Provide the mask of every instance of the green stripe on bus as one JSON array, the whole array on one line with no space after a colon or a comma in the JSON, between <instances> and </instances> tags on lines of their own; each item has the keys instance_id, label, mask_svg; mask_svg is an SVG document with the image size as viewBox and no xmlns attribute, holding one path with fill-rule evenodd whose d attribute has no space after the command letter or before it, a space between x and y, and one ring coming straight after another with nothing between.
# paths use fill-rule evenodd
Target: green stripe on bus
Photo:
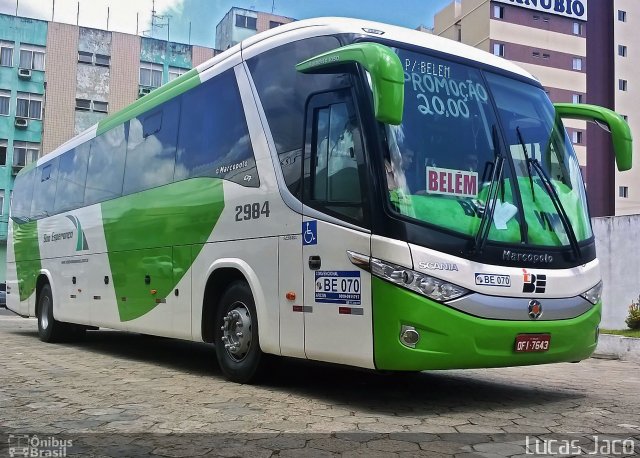
<instances>
[{"instance_id":1,"label":"green stripe on bus","mask_svg":"<svg viewBox=\"0 0 640 458\"><path fill-rule=\"evenodd\" d=\"M37 278L40 272L41 268L40 254L37 225L37 221L33 221L25 224L18 224L11 221L9 224L13 224L13 240L19 291L20 301L25 301L32 295L35 290Z\"/></svg>"},{"instance_id":2,"label":"green stripe on bus","mask_svg":"<svg viewBox=\"0 0 640 458\"><path fill-rule=\"evenodd\" d=\"M121 321L129 321L145 315L168 297L194 261L211 234L224 208L223 180L203 177L185 180L101 203L103 224L111 272ZM190 250L191 256L185 255Z\"/></svg>"},{"instance_id":3,"label":"green stripe on bus","mask_svg":"<svg viewBox=\"0 0 640 458\"><path fill-rule=\"evenodd\" d=\"M199 72L194 68L172 81L154 90L120 111L101 120L98 125L96 136L100 135L116 126L121 124L150 109L165 102L174 97L200 84Z\"/></svg>"}]
</instances>

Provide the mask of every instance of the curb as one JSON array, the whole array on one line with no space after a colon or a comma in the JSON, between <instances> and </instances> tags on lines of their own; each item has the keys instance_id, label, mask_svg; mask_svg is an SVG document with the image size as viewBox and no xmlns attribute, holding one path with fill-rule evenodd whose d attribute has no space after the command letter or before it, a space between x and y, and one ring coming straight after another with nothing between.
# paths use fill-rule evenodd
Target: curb
<instances>
[{"instance_id":1,"label":"curb","mask_svg":"<svg viewBox=\"0 0 640 458\"><path fill-rule=\"evenodd\" d=\"M640 362L640 338L635 338L609 334L600 334L597 347L592 357L603 359L617 359L638 362Z\"/></svg>"}]
</instances>

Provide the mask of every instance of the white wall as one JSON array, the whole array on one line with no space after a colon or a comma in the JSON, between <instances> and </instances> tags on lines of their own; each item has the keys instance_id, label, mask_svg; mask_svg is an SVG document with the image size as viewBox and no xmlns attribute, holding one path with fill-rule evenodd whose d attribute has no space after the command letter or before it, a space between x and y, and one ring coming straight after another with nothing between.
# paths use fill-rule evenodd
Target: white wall
<instances>
[{"instance_id":1,"label":"white wall","mask_svg":"<svg viewBox=\"0 0 640 458\"><path fill-rule=\"evenodd\" d=\"M603 300L603 313L601 327L609 329L626 329L625 319L628 314L628 308L632 300L637 299L640 292L640 214L632 215L611 217L593 218L592 224L596 240L597 255L600 261L602 277L604 283Z\"/></svg>"}]
</instances>

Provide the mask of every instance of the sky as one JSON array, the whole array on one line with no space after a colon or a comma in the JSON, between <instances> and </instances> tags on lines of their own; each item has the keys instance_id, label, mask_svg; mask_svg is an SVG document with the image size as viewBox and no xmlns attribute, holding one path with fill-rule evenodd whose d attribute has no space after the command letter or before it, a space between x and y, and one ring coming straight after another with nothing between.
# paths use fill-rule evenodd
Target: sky
<instances>
[{"instance_id":1,"label":"sky","mask_svg":"<svg viewBox=\"0 0 640 458\"><path fill-rule=\"evenodd\" d=\"M171 41L189 43L189 27L191 23L191 43L211 47L215 46L215 27L232 6L269 12L273 9L273 13L298 19L322 16L342 16L373 20L411 28L421 25L433 26L433 15L452 0L261 0L155 0L156 15L166 16L160 23L169 22L169 37ZM54 21L75 24L79 13L79 26L107 29L107 12L109 12L108 30L151 36L167 40L167 26L157 27L151 31L152 0L0 0L0 13L15 14L17 5L19 16L48 20L52 20L52 10L55 3Z\"/></svg>"}]
</instances>

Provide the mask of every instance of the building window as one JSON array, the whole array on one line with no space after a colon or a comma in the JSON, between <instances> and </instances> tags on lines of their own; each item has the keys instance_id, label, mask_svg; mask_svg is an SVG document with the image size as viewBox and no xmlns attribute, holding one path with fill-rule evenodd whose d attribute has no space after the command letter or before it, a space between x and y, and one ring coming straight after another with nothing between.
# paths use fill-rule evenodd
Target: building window
<instances>
[{"instance_id":1,"label":"building window","mask_svg":"<svg viewBox=\"0 0 640 458\"><path fill-rule=\"evenodd\" d=\"M282 22L274 21L270 21L269 23L269 27L270 29L283 25L283 23Z\"/></svg>"},{"instance_id":2,"label":"building window","mask_svg":"<svg viewBox=\"0 0 640 458\"><path fill-rule=\"evenodd\" d=\"M186 73L188 71L186 70L181 68L175 67L169 67L168 73L169 79L169 81L171 81Z\"/></svg>"},{"instance_id":3,"label":"building window","mask_svg":"<svg viewBox=\"0 0 640 458\"><path fill-rule=\"evenodd\" d=\"M575 105L576 104L582 103L582 94L573 94L572 97L572 101Z\"/></svg>"},{"instance_id":4,"label":"building window","mask_svg":"<svg viewBox=\"0 0 640 458\"><path fill-rule=\"evenodd\" d=\"M502 6L495 5L494 8L494 18L499 19L504 19L504 7Z\"/></svg>"},{"instance_id":5,"label":"building window","mask_svg":"<svg viewBox=\"0 0 640 458\"><path fill-rule=\"evenodd\" d=\"M96 112L107 113L108 111L108 102L100 101L93 101L93 111Z\"/></svg>"},{"instance_id":6,"label":"building window","mask_svg":"<svg viewBox=\"0 0 640 458\"><path fill-rule=\"evenodd\" d=\"M21 46L20 55L20 60L19 67L24 69L28 69L44 71L45 67L45 48L37 46L25 45L27 46Z\"/></svg>"},{"instance_id":7,"label":"building window","mask_svg":"<svg viewBox=\"0 0 640 458\"><path fill-rule=\"evenodd\" d=\"M13 43L7 42L0 42L0 65L2 66L13 67Z\"/></svg>"},{"instance_id":8,"label":"building window","mask_svg":"<svg viewBox=\"0 0 640 458\"><path fill-rule=\"evenodd\" d=\"M3 215L4 201L5 194L5 190L0 190L0 215Z\"/></svg>"},{"instance_id":9,"label":"building window","mask_svg":"<svg viewBox=\"0 0 640 458\"><path fill-rule=\"evenodd\" d=\"M140 85L148 87L156 88L162 86L162 81L163 69L162 65L145 62L141 62L140 71Z\"/></svg>"},{"instance_id":10,"label":"building window","mask_svg":"<svg viewBox=\"0 0 640 458\"><path fill-rule=\"evenodd\" d=\"M236 14L236 18L235 25L238 27L246 28L248 29L257 30L257 18L238 14Z\"/></svg>"},{"instance_id":11,"label":"building window","mask_svg":"<svg viewBox=\"0 0 640 458\"><path fill-rule=\"evenodd\" d=\"M583 24L579 22L573 22L573 34L581 36L583 33Z\"/></svg>"},{"instance_id":12,"label":"building window","mask_svg":"<svg viewBox=\"0 0 640 458\"><path fill-rule=\"evenodd\" d=\"M583 136L583 132L579 131L573 131L572 136L572 142L575 144L582 144Z\"/></svg>"},{"instance_id":13,"label":"building window","mask_svg":"<svg viewBox=\"0 0 640 458\"><path fill-rule=\"evenodd\" d=\"M19 93L17 95L16 117L36 119L42 119L42 95L29 93Z\"/></svg>"},{"instance_id":14,"label":"building window","mask_svg":"<svg viewBox=\"0 0 640 458\"><path fill-rule=\"evenodd\" d=\"M573 70L576 70L581 71L582 69L582 62L583 62L581 58L573 58L573 62L572 66Z\"/></svg>"},{"instance_id":15,"label":"building window","mask_svg":"<svg viewBox=\"0 0 640 458\"><path fill-rule=\"evenodd\" d=\"M8 116L9 114L9 108L10 98L11 94L10 91L4 90L0 90L0 115Z\"/></svg>"},{"instance_id":16,"label":"building window","mask_svg":"<svg viewBox=\"0 0 640 458\"><path fill-rule=\"evenodd\" d=\"M536 51L534 51L533 53L532 51L532 56L538 58L540 57L540 52Z\"/></svg>"},{"instance_id":17,"label":"building window","mask_svg":"<svg viewBox=\"0 0 640 458\"><path fill-rule=\"evenodd\" d=\"M619 186L619 197L622 198L628 198L628 186Z\"/></svg>"},{"instance_id":18,"label":"building window","mask_svg":"<svg viewBox=\"0 0 640 458\"><path fill-rule=\"evenodd\" d=\"M108 67L110 64L110 56L106 55L99 54L95 54L95 65L98 66L103 66Z\"/></svg>"},{"instance_id":19,"label":"building window","mask_svg":"<svg viewBox=\"0 0 640 458\"><path fill-rule=\"evenodd\" d=\"M76 110L86 111L90 111L91 107L91 101L86 99L76 99Z\"/></svg>"},{"instance_id":20,"label":"building window","mask_svg":"<svg viewBox=\"0 0 640 458\"><path fill-rule=\"evenodd\" d=\"M618 45L618 55L622 57L626 57L627 55L627 46L623 45Z\"/></svg>"},{"instance_id":21,"label":"building window","mask_svg":"<svg viewBox=\"0 0 640 458\"><path fill-rule=\"evenodd\" d=\"M494 55L504 57L505 53L505 48L504 44L498 43L494 43L493 48L493 53Z\"/></svg>"},{"instance_id":22,"label":"building window","mask_svg":"<svg viewBox=\"0 0 640 458\"><path fill-rule=\"evenodd\" d=\"M92 64L93 62L93 53L82 51L78 51L78 62Z\"/></svg>"},{"instance_id":23,"label":"building window","mask_svg":"<svg viewBox=\"0 0 640 458\"><path fill-rule=\"evenodd\" d=\"M619 79L619 90L622 91L627 91L627 80L621 79Z\"/></svg>"},{"instance_id":24,"label":"building window","mask_svg":"<svg viewBox=\"0 0 640 458\"><path fill-rule=\"evenodd\" d=\"M5 139L1 139L0 142L0 166L5 166L6 164L7 153L8 145L8 141Z\"/></svg>"},{"instance_id":25,"label":"building window","mask_svg":"<svg viewBox=\"0 0 640 458\"><path fill-rule=\"evenodd\" d=\"M33 162L36 162L38 159L40 149L40 145L38 143L22 142L14 142L13 161L13 166L19 167L23 167Z\"/></svg>"},{"instance_id":26,"label":"building window","mask_svg":"<svg viewBox=\"0 0 640 458\"><path fill-rule=\"evenodd\" d=\"M622 22L626 22L627 20L627 15L626 11L622 10L618 10L618 20Z\"/></svg>"}]
</instances>

